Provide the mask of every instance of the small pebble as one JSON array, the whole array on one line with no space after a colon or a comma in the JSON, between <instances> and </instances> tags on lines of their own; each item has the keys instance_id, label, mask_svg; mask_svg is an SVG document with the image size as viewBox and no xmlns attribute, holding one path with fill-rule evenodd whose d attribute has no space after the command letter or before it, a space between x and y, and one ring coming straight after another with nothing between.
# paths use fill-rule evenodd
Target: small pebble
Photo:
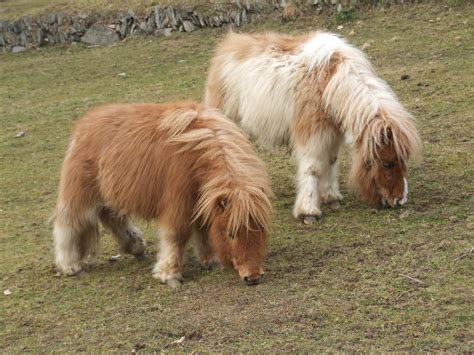
<instances>
[{"instance_id":1,"label":"small pebble","mask_svg":"<svg viewBox=\"0 0 474 355\"><path fill-rule=\"evenodd\" d=\"M406 219L410 214L410 210L409 212L408 210L404 212L399 215L399 218L402 219Z\"/></svg>"},{"instance_id":2,"label":"small pebble","mask_svg":"<svg viewBox=\"0 0 474 355\"><path fill-rule=\"evenodd\" d=\"M110 262L114 262L118 260L121 256L121 254L116 254L118 255L111 256L109 259Z\"/></svg>"},{"instance_id":3,"label":"small pebble","mask_svg":"<svg viewBox=\"0 0 474 355\"><path fill-rule=\"evenodd\" d=\"M371 47L371 42L365 42L361 47L362 50L366 50L367 48Z\"/></svg>"}]
</instances>

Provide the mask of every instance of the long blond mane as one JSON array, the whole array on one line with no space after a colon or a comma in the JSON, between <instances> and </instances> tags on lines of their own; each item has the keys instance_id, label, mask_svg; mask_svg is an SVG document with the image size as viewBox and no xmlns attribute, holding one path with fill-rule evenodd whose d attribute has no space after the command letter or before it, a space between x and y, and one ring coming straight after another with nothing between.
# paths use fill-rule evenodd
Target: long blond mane
<instances>
[{"instance_id":1,"label":"long blond mane","mask_svg":"<svg viewBox=\"0 0 474 355\"><path fill-rule=\"evenodd\" d=\"M270 198L272 194L267 173L263 163L257 157L246 137L240 131L236 125L216 110L208 109L201 111L191 111L184 109L178 109L167 115L160 123L160 129L167 130L169 143L179 145L178 154L187 151L193 151L197 153L196 165L197 173L203 182L200 186L198 200L195 206L193 220L200 220L204 223L208 223L220 202L225 204L224 214L228 217L227 232L234 235L242 228L250 229L256 227L264 231L268 231L271 214L271 205Z\"/></svg>"},{"instance_id":2,"label":"long blond mane","mask_svg":"<svg viewBox=\"0 0 474 355\"><path fill-rule=\"evenodd\" d=\"M363 52L345 42L344 40L335 35L327 33L318 33L302 47L301 58L306 64L309 70L316 70L320 73L324 73L327 69L333 56L338 56L342 58L335 72L328 82L322 94L322 100L327 112L330 112L343 131L351 134L354 141L359 143L362 153L367 160L373 160L377 158L377 147L381 146L390 136L395 150L399 159L406 161L410 158L417 158L421 150L421 143L413 116L401 105L394 93L385 81L376 76L371 64Z\"/></svg>"}]
</instances>

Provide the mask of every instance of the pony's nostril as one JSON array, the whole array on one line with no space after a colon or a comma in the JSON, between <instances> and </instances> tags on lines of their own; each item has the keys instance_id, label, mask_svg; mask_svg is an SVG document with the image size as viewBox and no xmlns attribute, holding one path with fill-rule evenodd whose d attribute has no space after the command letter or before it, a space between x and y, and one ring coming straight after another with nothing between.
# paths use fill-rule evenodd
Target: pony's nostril
<instances>
[{"instance_id":1,"label":"pony's nostril","mask_svg":"<svg viewBox=\"0 0 474 355\"><path fill-rule=\"evenodd\" d=\"M398 199L397 199L393 202L395 202L395 206L398 207L402 207L406 201Z\"/></svg>"},{"instance_id":2,"label":"pony's nostril","mask_svg":"<svg viewBox=\"0 0 474 355\"><path fill-rule=\"evenodd\" d=\"M243 279L244 283L248 286L252 285L256 285L260 283L262 281L264 274L259 275L254 277L245 276Z\"/></svg>"}]
</instances>

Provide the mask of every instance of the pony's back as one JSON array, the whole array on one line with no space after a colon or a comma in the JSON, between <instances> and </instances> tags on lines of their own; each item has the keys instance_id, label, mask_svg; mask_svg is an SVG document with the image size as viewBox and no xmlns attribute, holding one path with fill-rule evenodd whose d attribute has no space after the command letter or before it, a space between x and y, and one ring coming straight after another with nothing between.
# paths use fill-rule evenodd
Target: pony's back
<instances>
[{"instance_id":1,"label":"pony's back","mask_svg":"<svg viewBox=\"0 0 474 355\"><path fill-rule=\"evenodd\" d=\"M169 200L174 201L178 200L187 201L191 197L181 193L191 190L192 180L186 178L186 174L192 162L188 159L175 159L173 148L167 141L167 132L160 128L160 123L170 115L180 114L189 117L196 117L201 107L194 103L182 103L171 105L138 104L128 105L108 105L97 108L86 115L77 123L63 167L62 181L68 183L60 188L60 199L75 204L77 200L91 206L96 201L104 202L119 213L137 215L146 219L154 218L162 210ZM80 184L70 183L80 179ZM79 193L83 198L77 199Z\"/></svg>"}]
</instances>

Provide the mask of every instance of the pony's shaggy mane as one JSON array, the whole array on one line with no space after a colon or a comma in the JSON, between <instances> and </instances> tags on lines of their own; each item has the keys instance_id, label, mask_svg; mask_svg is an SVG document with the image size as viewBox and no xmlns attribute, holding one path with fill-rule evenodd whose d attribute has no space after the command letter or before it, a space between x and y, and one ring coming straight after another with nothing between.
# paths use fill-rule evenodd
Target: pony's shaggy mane
<instances>
[{"instance_id":1,"label":"pony's shaggy mane","mask_svg":"<svg viewBox=\"0 0 474 355\"><path fill-rule=\"evenodd\" d=\"M223 208L223 214L228 217L227 233L234 235L242 228L249 230L256 229L268 232L272 209L270 199L272 194L267 173L263 164L256 156L246 137L242 134L235 124L229 120L217 110L207 109L201 112L180 109L167 114L165 119L160 122L160 128L168 132L168 143L180 145L177 154L187 151L194 151L199 154L195 164L203 183L200 187L198 201L195 207L193 221L200 220L204 224L209 222L216 208Z\"/></svg>"},{"instance_id":2,"label":"pony's shaggy mane","mask_svg":"<svg viewBox=\"0 0 474 355\"><path fill-rule=\"evenodd\" d=\"M326 111L331 113L335 120L345 132L351 132L353 140L359 145L366 160L372 161L378 158L376 149L388 141L392 142L399 159L405 162L410 158L417 158L421 150L421 142L417 132L413 116L404 109L387 83L375 75L371 64L364 53L337 36L332 34L324 33L316 33L311 40L304 44L298 56L305 62L309 71L316 70L320 73L326 72L332 57L339 55L342 59L333 75L328 82L322 94L322 100Z\"/></svg>"}]
</instances>

